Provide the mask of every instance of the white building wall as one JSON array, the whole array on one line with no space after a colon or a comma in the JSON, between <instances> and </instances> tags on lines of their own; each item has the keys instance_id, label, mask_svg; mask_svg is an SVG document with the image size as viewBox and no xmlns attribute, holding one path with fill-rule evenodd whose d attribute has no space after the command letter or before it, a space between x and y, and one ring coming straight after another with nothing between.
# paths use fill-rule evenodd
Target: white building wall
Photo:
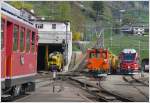
<instances>
[{"instance_id":1,"label":"white building wall","mask_svg":"<svg viewBox=\"0 0 150 103\"><path fill-rule=\"evenodd\" d=\"M65 72L69 71L68 70L69 65L71 61L72 53L72 39L71 39L70 40L69 38L68 43L68 64L65 66L64 71ZM71 33L70 37L71 35L71 37L72 38L72 33Z\"/></svg>"},{"instance_id":2,"label":"white building wall","mask_svg":"<svg viewBox=\"0 0 150 103\"><path fill-rule=\"evenodd\" d=\"M68 51L68 63L64 68L64 72L68 71L68 68L71 60L72 52L72 32L70 30L70 23L68 22L67 30L66 31L66 26L64 22L51 22L45 21L47 22L40 21L36 21L35 20L34 25L39 24L43 24L43 28L38 28L39 38L39 39L38 43L43 44L50 44L55 43L55 44L59 43L58 44L62 43L63 39L66 40L66 33L67 35ZM56 29L52 29L52 24L56 24Z\"/></svg>"},{"instance_id":3,"label":"white building wall","mask_svg":"<svg viewBox=\"0 0 150 103\"><path fill-rule=\"evenodd\" d=\"M36 22L36 24L43 24L43 28L40 29L39 27L39 31L54 31L52 32L57 31L66 31L66 25L62 22L43 22L39 21L41 22ZM68 21L67 31L70 31L70 24ZM52 29L52 24L56 24L56 29Z\"/></svg>"}]
</instances>

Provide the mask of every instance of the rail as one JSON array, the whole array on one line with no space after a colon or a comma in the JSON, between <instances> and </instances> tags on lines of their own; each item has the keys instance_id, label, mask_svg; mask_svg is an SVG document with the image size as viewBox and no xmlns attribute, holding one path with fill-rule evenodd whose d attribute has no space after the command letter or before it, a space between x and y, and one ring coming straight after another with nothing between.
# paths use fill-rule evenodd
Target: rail
<instances>
[{"instance_id":1,"label":"rail","mask_svg":"<svg viewBox=\"0 0 150 103\"><path fill-rule=\"evenodd\" d=\"M130 99L119 95L113 92L108 91L104 88L101 86L99 87L86 82L81 81L77 79L75 79L71 77L70 79L72 83L74 81L79 83L81 85L77 87L80 87L81 89L84 88L84 90L85 90L92 95L96 97L94 98L98 101L107 102L117 101L119 101L123 102L121 101L126 102L132 102L134 101Z\"/></svg>"},{"instance_id":2,"label":"rail","mask_svg":"<svg viewBox=\"0 0 150 103\"><path fill-rule=\"evenodd\" d=\"M125 76L122 76L123 80L128 83L131 84L134 88L138 90L140 94L142 94L148 101L149 99L149 97L140 89L135 85L134 86L133 81L137 81L133 78L131 77L133 76L128 76L133 80L128 80L130 79ZM138 83L139 83L139 82L138 81ZM141 82L140 81L140 83L141 83ZM146 85L145 84L145 86L146 86Z\"/></svg>"}]
</instances>

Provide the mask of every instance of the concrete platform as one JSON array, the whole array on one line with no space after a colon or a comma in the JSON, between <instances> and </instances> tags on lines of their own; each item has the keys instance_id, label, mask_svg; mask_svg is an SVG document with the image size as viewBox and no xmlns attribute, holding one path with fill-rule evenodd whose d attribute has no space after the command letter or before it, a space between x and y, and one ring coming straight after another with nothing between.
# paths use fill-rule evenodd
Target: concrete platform
<instances>
[{"instance_id":1,"label":"concrete platform","mask_svg":"<svg viewBox=\"0 0 150 103\"><path fill-rule=\"evenodd\" d=\"M54 83L55 87L55 92L53 92L53 84L52 82L50 83L51 82L47 83L46 81L47 85L43 86L45 85L37 87L36 91L32 93L30 93L32 94L28 96L17 100L14 102L87 102L87 101L86 97L81 96L79 95L81 92L78 88L74 87L71 85L63 81L59 81L59 82Z\"/></svg>"}]
</instances>

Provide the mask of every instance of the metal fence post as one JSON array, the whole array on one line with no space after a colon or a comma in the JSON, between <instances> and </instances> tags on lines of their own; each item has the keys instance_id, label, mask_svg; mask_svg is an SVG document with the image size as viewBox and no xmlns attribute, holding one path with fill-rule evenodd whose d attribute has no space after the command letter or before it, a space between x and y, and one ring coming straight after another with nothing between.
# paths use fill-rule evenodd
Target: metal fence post
<instances>
[{"instance_id":1,"label":"metal fence post","mask_svg":"<svg viewBox=\"0 0 150 103\"><path fill-rule=\"evenodd\" d=\"M140 46L141 46L140 41L139 39L139 61L140 63L139 64L141 65L141 52L140 51L141 47ZM143 71L143 67L141 66L141 77L144 77Z\"/></svg>"}]
</instances>

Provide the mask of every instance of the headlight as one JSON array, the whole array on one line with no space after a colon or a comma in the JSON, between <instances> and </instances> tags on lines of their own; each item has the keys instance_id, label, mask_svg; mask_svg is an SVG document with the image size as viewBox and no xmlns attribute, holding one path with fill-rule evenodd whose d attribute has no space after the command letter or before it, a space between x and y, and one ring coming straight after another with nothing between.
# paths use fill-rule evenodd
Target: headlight
<instances>
[{"instance_id":1,"label":"headlight","mask_svg":"<svg viewBox=\"0 0 150 103\"><path fill-rule=\"evenodd\" d=\"M107 59L104 59L104 62L107 62Z\"/></svg>"}]
</instances>

